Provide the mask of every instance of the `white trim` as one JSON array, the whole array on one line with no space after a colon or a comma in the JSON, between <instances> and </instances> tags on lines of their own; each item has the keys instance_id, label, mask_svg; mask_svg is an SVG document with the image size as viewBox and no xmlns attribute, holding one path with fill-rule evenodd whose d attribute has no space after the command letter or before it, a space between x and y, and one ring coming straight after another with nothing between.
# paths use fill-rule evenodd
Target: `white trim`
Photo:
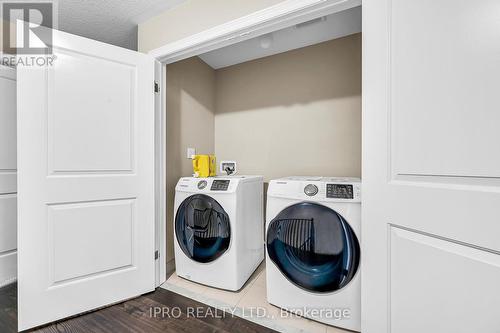
<instances>
[{"instance_id":1,"label":"white trim","mask_svg":"<svg viewBox=\"0 0 500 333\"><path fill-rule=\"evenodd\" d=\"M0 288L8 285L13 283L17 281L17 248L12 250L6 251L0 253Z\"/></svg>"},{"instance_id":2,"label":"white trim","mask_svg":"<svg viewBox=\"0 0 500 333\"><path fill-rule=\"evenodd\" d=\"M0 281L0 288L2 288L14 283L17 282L17 277L13 277L8 279L7 279L4 281Z\"/></svg>"},{"instance_id":3,"label":"white trim","mask_svg":"<svg viewBox=\"0 0 500 333\"><path fill-rule=\"evenodd\" d=\"M166 65L157 62L155 65L155 80L159 85L159 92L155 94L155 186L155 250L159 251L159 257L155 264L155 282L157 287L166 282L166 189L166 106L166 95L164 90L165 84L165 77Z\"/></svg>"},{"instance_id":4,"label":"white trim","mask_svg":"<svg viewBox=\"0 0 500 333\"><path fill-rule=\"evenodd\" d=\"M162 211L161 221L163 226L160 236L160 261L162 264L160 272L161 275L160 284L164 283L167 278L168 267L167 260L167 205L167 180L166 176L167 156L167 109L166 107L167 103L166 86L167 68L166 64L161 64L161 80L160 85L161 107L161 113L162 117L160 125L161 143L160 147L162 156L161 157L161 196L160 196Z\"/></svg>"},{"instance_id":5,"label":"white trim","mask_svg":"<svg viewBox=\"0 0 500 333\"><path fill-rule=\"evenodd\" d=\"M267 8L182 39L165 45L149 52L148 53L164 64L168 64L230 45L264 34L323 16L328 15L361 5L362 0L287 0Z\"/></svg>"}]
</instances>

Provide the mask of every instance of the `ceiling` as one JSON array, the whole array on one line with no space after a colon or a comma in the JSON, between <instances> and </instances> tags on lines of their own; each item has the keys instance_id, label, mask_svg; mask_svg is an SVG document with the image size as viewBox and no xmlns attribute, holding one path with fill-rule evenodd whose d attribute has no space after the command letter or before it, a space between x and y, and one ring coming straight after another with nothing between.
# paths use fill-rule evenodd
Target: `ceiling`
<instances>
[{"instance_id":1,"label":"ceiling","mask_svg":"<svg viewBox=\"0 0 500 333\"><path fill-rule=\"evenodd\" d=\"M58 0L58 29L63 31L123 47L136 50L137 48L137 25L156 15L160 12L168 9L185 1L186 0Z\"/></svg>"},{"instance_id":2,"label":"ceiling","mask_svg":"<svg viewBox=\"0 0 500 333\"><path fill-rule=\"evenodd\" d=\"M206 63L214 69L218 69L252 60L323 42L361 32L361 7L355 7L350 9L296 25L262 36L254 38L200 55L199 57Z\"/></svg>"}]
</instances>

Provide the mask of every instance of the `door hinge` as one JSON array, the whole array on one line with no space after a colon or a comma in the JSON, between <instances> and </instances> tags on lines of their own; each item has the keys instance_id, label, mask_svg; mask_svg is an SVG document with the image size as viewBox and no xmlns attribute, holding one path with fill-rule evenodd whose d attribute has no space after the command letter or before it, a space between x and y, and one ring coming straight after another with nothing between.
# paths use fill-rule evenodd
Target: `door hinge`
<instances>
[{"instance_id":1,"label":"door hinge","mask_svg":"<svg viewBox=\"0 0 500 333\"><path fill-rule=\"evenodd\" d=\"M160 254L158 250L156 250L154 256L155 260L158 260L160 256Z\"/></svg>"},{"instance_id":2,"label":"door hinge","mask_svg":"<svg viewBox=\"0 0 500 333\"><path fill-rule=\"evenodd\" d=\"M154 82L154 91L155 93L159 93L160 91L160 87L158 83L159 82Z\"/></svg>"}]
</instances>

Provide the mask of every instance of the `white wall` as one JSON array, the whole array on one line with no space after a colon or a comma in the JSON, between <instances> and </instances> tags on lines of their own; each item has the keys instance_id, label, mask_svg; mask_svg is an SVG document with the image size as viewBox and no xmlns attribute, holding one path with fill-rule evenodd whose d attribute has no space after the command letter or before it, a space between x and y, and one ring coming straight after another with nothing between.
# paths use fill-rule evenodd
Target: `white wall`
<instances>
[{"instance_id":1,"label":"white wall","mask_svg":"<svg viewBox=\"0 0 500 333\"><path fill-rule=\"evenodd\" d=\"M189 0L177 6L158 15L139 25L138 30L138 49L142 52L147 52L171 42L175 41L216 26L233 20L282 2L284 0Z\"/></svg>"},{"instance_id":2,"label":"white wall","mask_svg":"<svg viewBox=\"0 0 500 333\"><path fill-rule=\"evenodd\" d=\"M17 274L17 211L16 178L17 161L16 128L16 89L15 72L13 69L0 66L0 287L14 281Z\"/></svg>"}]
</instances>

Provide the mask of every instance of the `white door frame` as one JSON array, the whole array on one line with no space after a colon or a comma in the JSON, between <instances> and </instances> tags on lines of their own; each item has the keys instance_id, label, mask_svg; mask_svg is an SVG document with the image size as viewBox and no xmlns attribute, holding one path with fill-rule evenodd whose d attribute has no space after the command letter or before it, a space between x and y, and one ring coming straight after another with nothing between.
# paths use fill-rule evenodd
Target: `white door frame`
<instances>
[{"instance_id":1,"label":"white door frame","mask_svg":"<svg viewBox=\"0 0 500 333\"><path fill-rule=\"evenodd\" d=\"M156 157L158 165L157 183L161 188L157 194L158 207L156 229L160 236L157 236L160 258L157 268L162 279L157 279L157 285L162 283L166 274L166 181L165 177L166 167L166 121L166 74L166 65L256 37L265 34L273 32L300 23L346 10L361 5L363 0L287 0L267 8L217 26L160 47L148 52L161 63L161 107L157 112L157 119L161 120L156 138L162 137L158 142Z\"/></svg>"},{"instance_id":2,"label":"white door frame","mask_svg":"<svg viewBox=\"0 0 500 333\"><path fill-rule=\"evenodd\" d=\"M149 52L149 54L165 65L172 63L246 40L320 17L343 11L361 5L362 0L287 0L267 8L214 27L182 39L167 44Z\"/></svg>"},{"instance_id":3,"label":"white door frame","mask_svg":"<svg viewBox=\"0 0 500 333\"><path fill-rule=\"evenodd\" d=\"M166 281L166 190L167 192L166 183L166 94L163 93L166 82L165 73L165 65L158 62L155 67L155 126L155 219L155 256L155 274L156 288Z\"/></svg>"}]
</instances>

